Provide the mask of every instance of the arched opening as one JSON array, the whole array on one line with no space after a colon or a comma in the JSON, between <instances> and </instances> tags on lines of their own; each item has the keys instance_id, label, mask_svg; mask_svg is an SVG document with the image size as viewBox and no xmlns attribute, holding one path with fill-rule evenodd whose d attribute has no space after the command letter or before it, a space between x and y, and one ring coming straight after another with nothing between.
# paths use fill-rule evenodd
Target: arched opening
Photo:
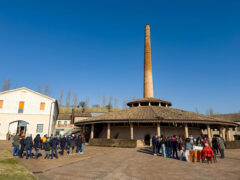
<instances>
[{"instance_id":1,"label":"arched opening","mask_svg":"<svg viewBox=\"0 0 240 180\"><path fill-rule=\"evenodd\" d=\"M26 134L27 130L27 126L29 123L25 121L21 120L17 121L16 121L9 123L9 134L11 135L15 135L16 133L25 134Z\"/></svg>"},{"instance_id":2,"label":"arched opening","mask_svg":"<svg viewBox=\"0 0 240 180\"><path fill-rule=\"evenodd\" d=\"M146 136L145 134L144 140L144 144L148 146L150 146L150 135L148 133Z\"/></svg>"}]
</instances>

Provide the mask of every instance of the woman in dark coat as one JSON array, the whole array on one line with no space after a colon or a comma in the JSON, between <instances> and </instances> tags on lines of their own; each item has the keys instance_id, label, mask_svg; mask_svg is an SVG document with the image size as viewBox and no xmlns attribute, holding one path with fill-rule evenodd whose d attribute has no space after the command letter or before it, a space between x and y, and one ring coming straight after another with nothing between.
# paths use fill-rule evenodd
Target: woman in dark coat
<instances>
[{"instance_id":1,"label":"woman in dark coat","mask_svg":"<svg viewBox=\"0 0 240 180\"><path fill-rule=\"evenodd\" d=\"M41 147L41 139L40 134L37 134L37 135L34 140L35 155L36 159L39 157L39 150Z\"/></svg>"}]
</instances>

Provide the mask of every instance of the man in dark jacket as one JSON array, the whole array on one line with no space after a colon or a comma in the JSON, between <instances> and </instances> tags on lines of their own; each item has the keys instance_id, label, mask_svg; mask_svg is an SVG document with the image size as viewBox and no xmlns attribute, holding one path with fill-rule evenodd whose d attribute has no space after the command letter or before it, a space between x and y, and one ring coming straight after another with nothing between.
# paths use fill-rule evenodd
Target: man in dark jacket
<instances>
[{"instance_id":1,"label":"man in dark jacket","mask_svg":"<svg viewBox=\"0 0 240 180\"><path fill-rule=\"evenodd\" d=\"M58 159L57 146L59 143L57 138L56 137L55 135L50 141L51 148L52 152L51 157L52 160L54 155L55 157L56 158Z\"/></svg>"},{"instance_id":2,"label":"man in dark jacket","mask_svg":"<svg viewBox=\"0 0 240 180\"><path fill-rule=\"evenodd\" d=\"M26 150L26 159L28 159L28 153L30 153L30 158L32 158L32 150L33 144L32 139L32 135L31 135L27 137L25 142Z\"/></svg>"},{"instance_id":3,"label":"man in dark jacket","mask_svg":"<svg viewBox=\"0 0 240 180\"><path fill-rule=\"evenodd\" d=\"M81 148L82 144L82 137L80 136L79 135L76 139L76 145L77 149L76 147L76 153L80 153Z\"/></svg>"},{"instance_id":4,"label":"man in dark jacket","mask_svg":"<svg viewBox=\"0 0 240 180\"><path fill-rule=\"evenodd\" d=\"M72 155L73 154L73 150L75 145L75 138L74 134L70 137L69 150L69 155Z\"/></svg>"},{"instance_id":5,"label":"man in dark jacket","mask_svg":"<svg viewBox=\"0 0 240 180\"><path fill-rule=\"evenodd\" d=\"M47 138L44 146L45 154L44 159L48 158L49 160L50 151L51 147L50 144L50 140L48 137L48 140Z\"/></svg>"},{"instance_id":6,"label":"man in dark jacket","mask_svg":"<svg viewBox=\"0 0 240 180\"><path fill-rule=\"evenodd\" d=\"M23 158L23 154L25 147L25 137L24 133L21 137L20 143L21 145L21 147L19 151L19 157L22 158Z\"/></svg>"},{"instance_id":7,"label":"man in dark jacket","mask_svg":"<svg viewBox=\"0 0 240 180\"><path fill-rule=\"evenodd\" d=\"M66 144L67 140L66 142L66 139L64 135L60 140L60 146L61 150L60 154L63 155L64 155L64 151Z\"/></svg>"},{"instance_id":8,"label":"man in dark jacket","mask_svg":"<svg viewBox=\"0 0 240 180\"><path fill-rule=\"evenodd\" d=\"M172 139L172 157L178 159L178 150L177 152L178 148L178 141L175 135L174 135ZM176 153L176 158L175 156Z\"/></svg>"},{"instance_id":9,"label":"man in dark jacket","mask_svg":"<svg viewBox=\"0 0 240 180\"><path fill-rule=\"evenodd\" d=\"M38 135L34 138L34 142L35 154L36 160L39 156L39 150L41 147L41 139L40 134L36 134Z\"/></svg>"},{"instance_id":10,"label":"man in dark jacket","mask_svg":"<svg viewBox=\"0 0 240 180\"><path fill-rule=\"evenodd\" d=\"M215 155L218 154L218 150L219 148L216 135L214 135L214 137L212 139L212 148Z\"/></svg>"},{"instance_id":11,"label":"man in dark jacket","mask_svg":"<svg viewBox=\"0 0 240 180\"><path fill-rule=\"evenodd\" d=\"M153 153L153 155L157 155L156 152L157 144L157 140L156 136L153 136L152 139Z\"/></svg>"}]
</instances>

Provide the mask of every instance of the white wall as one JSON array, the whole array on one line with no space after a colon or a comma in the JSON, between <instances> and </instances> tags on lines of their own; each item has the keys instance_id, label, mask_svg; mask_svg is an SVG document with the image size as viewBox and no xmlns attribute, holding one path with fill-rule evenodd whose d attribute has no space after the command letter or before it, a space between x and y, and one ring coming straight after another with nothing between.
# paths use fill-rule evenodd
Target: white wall
<instances>
[{"instance_id":1,"label":"white wall","mask_svg":"<svg viewBox=\"0 0 240 180\"><path fill-rule=\"evenodd\" d=\"M24 89L19 89L21 90L12 91L0 94L0 100L3 100L3 108L0 108L0 115L1 113L14 114L18 114L19 103L20 101L24 101L24 109L23 113L26 114L42 114L48 115L50 112L50 108L52 100L37 94L31 92ZM45 110L40 110L40 103L43 102L45 103Z\"/></svg>"},{"instance_id":2,"label":"white wall","mask_svg":"<svg viewBox=\"0 0 240 180\"><path fill-rule=\"evenodd\" d=\"M20 120L24 121L28 123L27 129L27 133L34 136L39 133L36 132L37 128L37 124L43 124L43 132L38 134L42 136L45 134L53 134L55 130L55 124L57 119L58 113L58 107L55 99L49 98L40 94L32 92L32 91L24 88L20 88L15 90L5 92L0 94L0 100L3 100L3 108L0 108L0 138L1 140L5 139L9 129L9 124L15 121L19 121ZM19 103L20 101L24 101L24 109L23 113L18 113ZM40 111L40 105L41 101L45 103L45 109ZM52 108L51 106L52 103Z\"/></svg>"}]
</instances>

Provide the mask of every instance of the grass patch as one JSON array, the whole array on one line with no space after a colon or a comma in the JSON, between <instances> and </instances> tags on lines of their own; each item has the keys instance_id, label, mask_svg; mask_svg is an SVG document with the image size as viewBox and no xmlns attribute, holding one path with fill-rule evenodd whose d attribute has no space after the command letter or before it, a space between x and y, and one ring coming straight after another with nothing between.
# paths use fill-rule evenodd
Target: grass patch
<instances>
[{"instance_id":1,"label":"grass patch","mask_svg":"<svg viewBox=\"0 0 240 180\"><path fill-rule=\"evenodd\" d=\"M20 164L18 162L15 158L13 158L9 151L5 150L0 150L0 180L36 180L36 178L26 169Z\"/></svg>"},{"instance_id":2,"label":"grass patch","mask_svg":"<svg viewBox=\"0 0 240 180\"><path fill-rule=\"evenodd\" d=\"M19 162L17 160L12 158L10 158L6 159L0 160L0 163L12 164L16 164Z\"/></svg>"}]
</instances>

